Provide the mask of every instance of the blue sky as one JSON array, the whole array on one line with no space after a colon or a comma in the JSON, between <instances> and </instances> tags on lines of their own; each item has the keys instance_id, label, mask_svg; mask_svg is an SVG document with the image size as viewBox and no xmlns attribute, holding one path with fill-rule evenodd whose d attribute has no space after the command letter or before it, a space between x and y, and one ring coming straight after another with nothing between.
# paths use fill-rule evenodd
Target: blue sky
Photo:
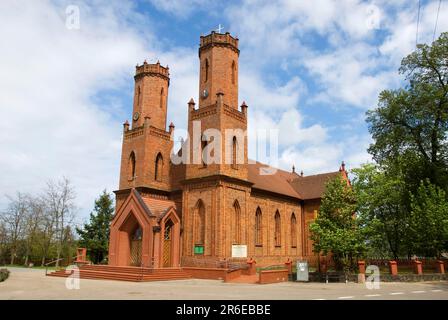
<instances>
[{"instance_id":1,"label":"blue sky","mask_svg":"<svg viewBox=\"0 0 448 320\"><path fill-rule=\"evenodd\" d=\"M403 83L397 71L402 58L414 50L416 37L418 1L299 0L263 1L146 0L134 1L62 1L1 1L0 6L0 36L4 45L0 48L0 113L2 117L0 143L0 209L6 205L5 194L12 194L16 191L39 193L49 178L56 179L64 175L71 179L76 190L80 217L87 217L96 196L105 188L112 192L118 185L122 123L131 116L134 69L137 63L158 61L170 67L171 78L168 101L168 122L173 121L177 128L185 128L188 99L198 97L198 38L222 25L224 29L240 39L239 100L249 105L249 136L259 128L279 129L280 139L279 167L289 170L294 163L296 170L309 174L337 170L342 159L350 169L370 160L366 150L371 140L364 120L366 111L376 106L378 94L381 90L399 87ZM418 42L432 42L439 0L421 0ZM72 31L66 28L66 7L74 4L80 9L80 28ZM448 30L448 3L442 0L436 35Z\"/></svg>"}]
</instances>

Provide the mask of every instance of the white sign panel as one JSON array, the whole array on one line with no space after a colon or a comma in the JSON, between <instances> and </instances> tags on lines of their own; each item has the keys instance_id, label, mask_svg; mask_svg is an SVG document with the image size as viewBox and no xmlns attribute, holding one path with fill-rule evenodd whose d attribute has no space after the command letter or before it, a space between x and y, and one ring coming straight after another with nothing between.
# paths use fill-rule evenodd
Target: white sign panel
<instances>
[{"instance_id":1,"label":"white sign panel","mask_svg":"<svg viewBox=\"0 0 448 320\"><path fill-rule=\"evenodd\" d=\"M239 258L243 258L247 257L247 245L232 245L232 257Z\"/></svg>"}]
</instances>

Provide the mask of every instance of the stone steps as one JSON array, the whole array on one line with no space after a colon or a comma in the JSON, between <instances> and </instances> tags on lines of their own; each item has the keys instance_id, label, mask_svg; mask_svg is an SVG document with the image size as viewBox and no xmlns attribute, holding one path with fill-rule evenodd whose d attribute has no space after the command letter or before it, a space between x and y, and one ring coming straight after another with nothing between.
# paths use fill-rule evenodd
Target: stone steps
<instances>
[{"instance_id":1,"label":"stone steps","mask_svg":"<svg viewBox=\"0 0 448 320\"><path fill-rule=\"evenodd\" d=\"M191 278L191 275L179 268L156 269L129 267L92 266L83 266L79 268L79 275L81 279L104 279L111 280L132 281L136 282L145 281L159 281L174 280L187 279ZM73 270L68 271L64 270L59 270L48 274L49 276L62 277L67 277L73 274Z\"/></svg>"}]
</instances>

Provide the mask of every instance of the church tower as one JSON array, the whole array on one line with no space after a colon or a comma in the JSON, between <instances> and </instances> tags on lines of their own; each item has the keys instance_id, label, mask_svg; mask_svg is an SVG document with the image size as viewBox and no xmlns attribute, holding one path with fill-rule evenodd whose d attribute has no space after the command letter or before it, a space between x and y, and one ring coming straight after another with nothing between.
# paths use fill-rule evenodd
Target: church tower
<instances>
[{"instance_id":1,"label":"church tower","mask_svg":"<svg viewBox=\"0 0 448 320\"><path fill-rule=\"evenodd\" d=\"M228 106L234 109L238 109L238 60L239 54L238 43L238 39L231 36L228 32L224 34L215 33L214 31L209 35L205 36L201 36L200 40L199 57L200 61L199 108L208 106L216 101L217 92L223 92L223 103Z\"/></svg>"},{"instance_id":2,"label":"church tower","mask_svg":"<svg viewBox=\"0 0 448 320\"><path fill-rule=\"evenodd\" d=\"M170 190L170 154L173 144L170 138L174 128L172 123L166 132L167 103L169 80L169 68L161 66L159 62L155 64L149 64L145 61L142 65L136 65L135 82L132 122L131 128L127 120L124 125L120 179L120 190L125 189L140 187L166 191Z\"/></svg>"},{"instance_id":3,"label":"church tower","mask_svg":"<svg viewBox=\"0 0 448 320\"><path fill-rule=\"evenodd\" d=\"M142 125L148 116L151 120L151 125L160 129L165 130L167 113L167 103L169 80L169 71L168 67L162 67L158 61L156 64L149 64L145 61L142 66L136 66L136 73L134 77L135 83L134 97L133 114L132 128L138 127Z\"/></svg>"},{"instance_id":4,"label":"church tower","mask_svg":"<svg viewBox=\"0 0 448 320\"><path fill-rule=\"evenodd\" d=\"M200 68L199 99L197 109L194 100L189 101L189 114L188 122L190 140L190 163L187 167L186 174L186 179L220 175L224 175L243 180L247 180L247 107L245 103L238 107L238 60L239 54L238 39L231 36L228 32L223 34L212 31L209 35L201 36L199 50ZM221 154L217 157L217 152L207 153L207 148L211 149L211 145L217 142L215 137L209 137L215 129L220 131ZM199 123L200 125L200 136L195 135ZM203 158L198 162L198 155ZM207 162L206 157L212 161Z\"/></svg>"}]
</instances>

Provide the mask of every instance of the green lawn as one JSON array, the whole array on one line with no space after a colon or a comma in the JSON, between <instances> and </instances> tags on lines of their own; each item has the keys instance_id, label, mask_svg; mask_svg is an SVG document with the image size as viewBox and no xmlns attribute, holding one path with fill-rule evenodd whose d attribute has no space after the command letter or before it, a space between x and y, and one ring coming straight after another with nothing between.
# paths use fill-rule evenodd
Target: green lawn
<instances>
[{"instance_id":1,"label":"green lawn","mask_svg":"<svg viewBox=\"0 0 448 320\"><path fill-rule=\"evenodd\" d=\"M47 268L44 266L39 266L27 267L23 265L19 265L13 264L14 265L7 264L9 265L0 265L0 268L8 268L12 267L17 268L36 269L41 269L43 270ZM48 270L56 270L56 267L53 265L48 267ZM60 269L61 267L57 268Z\"/></svg>"}]
</instances>

